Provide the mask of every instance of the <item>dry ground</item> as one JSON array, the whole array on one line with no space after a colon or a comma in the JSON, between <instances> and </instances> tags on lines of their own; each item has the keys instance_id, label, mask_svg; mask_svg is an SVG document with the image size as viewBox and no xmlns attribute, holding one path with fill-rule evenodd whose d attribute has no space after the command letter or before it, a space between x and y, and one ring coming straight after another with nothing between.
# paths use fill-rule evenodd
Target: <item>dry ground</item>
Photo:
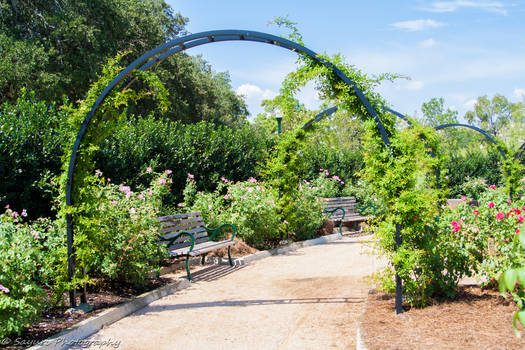
<instances>
[{"instance_id":1,"label":"dry ground","mask_svg":"<svg viewBox=\"0 0 525 350\"><path fill-rule=\"evenodd\" d=\"M369 288L360 280L380 266L378 261L363 252L364 248L359 238L346 238L332 243L303 248L285 255L275 256L257 261L244 266L208 266L193 274L196 282L188 288L154 302L143 309L103 329L87 340L103 340L121 341L119 349L317 349L354 349L356 329Z\"/></svg>"}]
</instances>

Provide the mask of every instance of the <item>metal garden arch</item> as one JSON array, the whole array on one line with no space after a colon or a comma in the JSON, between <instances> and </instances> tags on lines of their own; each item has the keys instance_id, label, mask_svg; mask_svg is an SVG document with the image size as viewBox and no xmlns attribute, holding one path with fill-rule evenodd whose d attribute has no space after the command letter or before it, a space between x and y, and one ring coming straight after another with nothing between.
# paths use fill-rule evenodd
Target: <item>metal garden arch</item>
<instances>
[{"instance_id":1,"label":"metal garden arch","mask_svg":"<svg viewBox=\"0 0 525 350\"><path fill-rule=\"evenodd\" d=\"M215 42L228 41L245 41L258 42L278 46L305 55L330 69L345 83L351 88L365 108L370 116L374 118L383 141L389 147L390 142L384 127L373 107L363 93L349 77L331 63L313 51L292 41L266 33L242 30L219 30L198 33L189 35L169 41L142 55L125 68L120 74L111 81L98 97L87 114L78 132L70 157L67 176L66 191L66 206L71 207L72 203L72 191L74 183L73 176L77 154L84 135L97 109L113 89L122 84L127 87L134 81L128 79L133 70L147 70L175 53L194 47ZM71 214L66 214L67 231L68 277L72 279L74 275L73 244L74 240L73 219ZM75 307L75 291L71 290L69 294L71 307Z\"/></svg>"}]
</instances>

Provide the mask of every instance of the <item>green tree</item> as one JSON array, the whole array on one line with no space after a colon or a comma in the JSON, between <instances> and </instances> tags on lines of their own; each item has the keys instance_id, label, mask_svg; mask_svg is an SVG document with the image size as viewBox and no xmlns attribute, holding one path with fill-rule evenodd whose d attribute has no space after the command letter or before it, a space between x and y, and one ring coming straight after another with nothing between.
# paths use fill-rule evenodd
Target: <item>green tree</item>
<instances>
[{"instance_id":1,"label":"green tree","mask_svg":"<svg viewBox=\"0 0 525 350\"><path fill-rule=\"evenodd\" d=\"M423 123L429 126L435 127L439 125L451 123L458 123L458 112L449 108L445 110L444 103L444 98L432 98L430 101L423 103L421 109L423 113Z\"/></svg>"},{"instance_id":2,"label":"green tree","mask_svg":"<svg viewBox=\"0 0 525 350\"><path fill-rule=\"evenodd\" d=\"M514 106L504 95L496 94L491 100L486 96L479 96L474 106L474 111L468 111L465 115L465 119L470 123L476 125L485 130L494 137L498 136L503 128L508 125L511 120L512 113Z\"/></svg>"},{"instance_id":3,"label":"green tree","mask_svg":"<svg viewBox=\"0 0 525 350\"><path fill-rule=\"evenodd\" d=\"M124 66L145 52L186 32L184 28L188 19L177 13L163 0L1 0L0 6L0 102L14 102L21 88L26 87L28 91L35 91L39 99L47 101L58 101L66 94L72 102L83 99L89 87L101 72L104 63L119 52L133 52L122 59ZM228 75L224 73L215 73L205 61L181 53L167 59L155 70L170 93L171 106L167 114L171 119L192 122L203 120L212 120L234 126L242 124L247 113L244 101L232 91ZM147 115L154 109L155 103L144 100L140 108L136 107L137 114Z\"/></svg>"}]
</instances>

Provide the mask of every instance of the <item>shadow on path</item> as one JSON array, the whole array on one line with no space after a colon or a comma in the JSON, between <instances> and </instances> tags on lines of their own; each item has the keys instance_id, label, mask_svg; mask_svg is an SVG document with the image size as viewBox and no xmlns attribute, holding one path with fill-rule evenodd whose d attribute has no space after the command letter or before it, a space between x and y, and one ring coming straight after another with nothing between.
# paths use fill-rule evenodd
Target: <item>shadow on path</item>
<instances>
[{"instance_id":1,"label":"shadow on path","mask_svg":"<svg viewBox=\"0 0 525 350\"><path fill-rule=\"evenodd\" d=\"M151 306L146 308L142 314L152 313L170 310L187 309L199 308L220 307L251 306L274 305L315 304L334 304L363 303L367 298L355 297L341 297L319 298L312 297L314 298L295 298L273 299L236 300L219 301L195 303L181 304L158 306Z\"/></svg>"},{"instance_id":2,"label":"shadow on path","mask_svg":"<svg viewBox=\"0 0 525 350\"><path fill-rule=\"evenodd\" d=\"M228 265L222 265L214 264L214 265L206 267L192 273L192 277L195 282L199 282L203 281L208 282L214 281L218 279L228 275L243 268L248 265L242 264L237 264L232 267Z\"/></svg>"}]
</instances>

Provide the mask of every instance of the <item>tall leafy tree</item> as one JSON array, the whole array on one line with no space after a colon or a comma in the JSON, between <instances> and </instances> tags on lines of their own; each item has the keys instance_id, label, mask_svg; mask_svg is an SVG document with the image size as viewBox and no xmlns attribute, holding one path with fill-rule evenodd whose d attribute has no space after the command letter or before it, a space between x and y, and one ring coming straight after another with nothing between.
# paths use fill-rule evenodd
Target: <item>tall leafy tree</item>
<instances>
[{"instance_id":1,"label":"tall leafy tree","mask_svg":"<svg viewBox=\"0 0 525 350\"><path fill-rule=\"evenodd\" d=\"M423 115L423 122L427 125L435 127L439 125L451 123L458 123L458 112L449 108L445 109L444 104L444 98L442 97L440 98L432 98L430 101L423 103L421 108Z\"/></svg>"},{"instance_id":2,"label":"tall leafy tree","mask_svg":"<svg viewBox=\"0 0 525 350\"><path fill-rule=\"evenodd\" d=\"M186 33L184 29L188 19L177 13L162 0L0 0L0 93L0 102L15 102L22 87L35 91L39 98L48 101L59 101L65 95L74 101L83 98L90 84L95 81L104 63L119 52L130 51L123 63L128 63L139 55L176 36ZM195 59L185 54L179 54L165 61L157 69L171 95L172 107L168 114L172 119L190 122L202 120L213 120L232 125L242 124L247 113L244 102L232 91L227 74L213 72L208 64L199 58ZM137 111L143 114L149 113L154 104L145 104Z\"/></svg>"},{"instance_id":3,"label":"tall leafy tree","mask_svg":"<svg viewBox=\"0 0 525 350\"><path fill-rule=\"evenodd\" d=\"M471 123L475 124L488 131L492 136L497 137L501 130L510 122L512 114L513 105L504 95L496 94L491 100L486 96L479 96L475 104L473 111L468 111L465 115L465 119Z\"/></svg>"}]
</instances>

